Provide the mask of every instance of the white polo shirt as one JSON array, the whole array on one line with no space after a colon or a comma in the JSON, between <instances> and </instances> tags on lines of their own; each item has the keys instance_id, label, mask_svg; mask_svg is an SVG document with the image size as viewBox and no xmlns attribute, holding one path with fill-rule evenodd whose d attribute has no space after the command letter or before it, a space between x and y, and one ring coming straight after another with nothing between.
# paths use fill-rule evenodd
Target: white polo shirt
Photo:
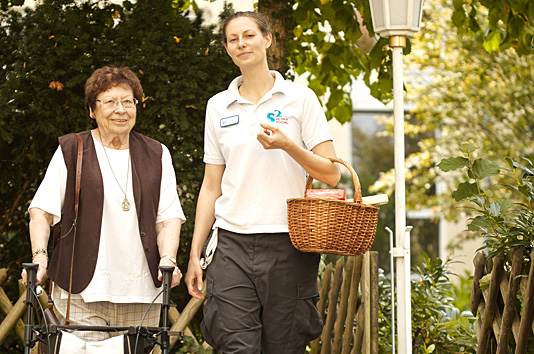
<instances>
[{"instance_id":1,"label":"white polo shirt","mask_svg":"<svg viewBox=\"0 0 534 354\"><path fill-rule=\"evenodd\" d=\"M256 137L260 129L260 122L274 124L301 147L310 150L320 143L332 140L324 112L314 92L310 88L285 80L279 72L271 71L276 80L273 88L256 104L240 97L238 89L243 77L234 78L228 89L212 97L208 102L206 115L204 160L206 164L226 165L222 180L222 194L215 203L216 226L238 233L269 233L288 232L286 199L304 196L306 176L305 170L282 149L265 150Z\"/></svg>"}]
</instances>

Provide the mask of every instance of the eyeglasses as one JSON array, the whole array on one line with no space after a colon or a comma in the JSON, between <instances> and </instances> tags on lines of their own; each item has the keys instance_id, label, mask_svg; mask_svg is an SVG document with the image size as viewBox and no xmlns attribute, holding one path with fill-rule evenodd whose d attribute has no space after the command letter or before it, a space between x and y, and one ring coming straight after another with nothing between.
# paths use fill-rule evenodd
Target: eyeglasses
<instances>
[{"instance_id":1,"label":"eyeglasses","mask_svg":"<svg viewBox=\"0 0 534 354\"><path fill-rule=\"evenodd\" d=\"M126 109L135 107L139 101L135 98L129 98L121 100L110 98L105 98L103 99L96 99L96 101L100 102L104 107L108 109L112 109L117 107L119 103Z\"/></svg>"}]
</instances>

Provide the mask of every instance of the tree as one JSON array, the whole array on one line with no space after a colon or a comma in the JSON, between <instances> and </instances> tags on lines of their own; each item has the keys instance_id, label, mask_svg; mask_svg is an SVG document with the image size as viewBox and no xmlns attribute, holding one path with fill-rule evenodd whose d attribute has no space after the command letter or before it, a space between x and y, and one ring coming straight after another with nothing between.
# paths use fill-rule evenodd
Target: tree
<instances>
[{"instance_id":1,"label":"tree","mask_svg":"<svg viewBox=\"0 0 534 354\"><path fill-rule=\"evenodd\" d=\"M534 2L527 0L453 0L454 11L452 14L453 25L457 27L459 36L469 33L474 34L478 42L482 44L487 52L502 51L506 50L510 48L520 55L534 54Z\"/></svg>"},{"instance_id":2,"label":"tree","mask_svg":"<svg viewBox=\"0 0 534 354\"><path fill-rule=\"evenodd\" d=\"M387 41L383 39L375 44L367 28L372 29L370 10L368 1L364 0L303 1L261 0L258 3L258 10L269 18L273 24L273 32L277 40L271 60L274 69L279 70L288 77L296 75L307 75L309 87L313 89L318 96L323 98L326 114L329 119L335 119L342 123L348 122L352 117L352 101L350 95L352 82L361 75L370 88L373 95L385 102L392 97L391 62L388 55ZM372 80L373 73L378 73L378 79ZM279 60L282 55L286 60Z\"/></svg>"},{"instance_id":3,"label":"tree","mask_svg":"<svg viewBox=\"0 0 534 354\"><path fill-rule=\"evenodd\" d=\"M8 268L11 285L19 279L22 262L30 261L27 208L43 176L49 160L58 145L57 137L72 132L88 129L84 108L84 83L95 69L108 64L130 67L140 78L145 95L135 129L164 143L170 150L175 167L181 203L188 220L183 226L178 261L182 271L187 267L188 253L194 222L194 210L203 172L203 138L205 106L209 97L226 88L238 71L227 56L213 27L204 25L201 13L191 14L174 7L171 1L157 0L120 4L86 1L47 0L37 4L36 8L22 11L5 11L0 13L0 144L0 209L2 217L0 229L0 266ZM179 291L175 291L175 301L181 309L189 299L184 284ZM20 353L20 343L14 341L4 343L0 351L4 353L13 350ZM9 294L13 300L19 294ZM15 285L5 289L16 289Z\"/></svg>"},{"instance_id":4,"label":"tree","mask_svg":"<svg viewBox=\"0 0 534 354\"><path fill-rule=\"evenodd\" d=\"M420 33L416 34L413 43L413 53L418 53L406 57L406 76L407 98L416 105L406 126L407 136L425 137L418 142L419 150L407 156L406 165L409 170L407 176L407 203L412 208L430 207L451 217L458 214L458 209L454 208L449 194L422 197L430 187L438 183L443 191L451 190L457 181L449 176L444 179L435 166L443 158L455 155L462 143L467 142L480 147L480 153L490 159L500 159L505 156L531 155L534 123L534 93L531 83L534 78L531 72L534 62L533 55L518 55L513 48L487 53L484 48L477 44L477 39L467 35L459 36L453 29L451 22L453 11L452 1L433 0L426 2L424 15L427 19ZM393 175L391 170L378 184L393 186Z\"/></svg>"}]
</instances>

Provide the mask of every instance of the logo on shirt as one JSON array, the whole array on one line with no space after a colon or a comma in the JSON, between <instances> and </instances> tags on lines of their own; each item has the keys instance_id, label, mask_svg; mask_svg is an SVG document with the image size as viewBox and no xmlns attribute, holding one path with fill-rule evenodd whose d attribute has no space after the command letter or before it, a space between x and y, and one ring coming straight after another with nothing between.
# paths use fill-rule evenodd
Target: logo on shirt
<instances>
[{"instance_id":1,"label":"logo on shirt","mask_svg":"<svg viewBox=\"0 0 534 354\"><path fill-rule=\"evenodd\" d=\"M271 122L277 124L288 124L288 118L282 116L282 115L281 111L277 110L275 110L274 113L268 113L267 115L267 119Z\"/></svg>"}]
</instances>

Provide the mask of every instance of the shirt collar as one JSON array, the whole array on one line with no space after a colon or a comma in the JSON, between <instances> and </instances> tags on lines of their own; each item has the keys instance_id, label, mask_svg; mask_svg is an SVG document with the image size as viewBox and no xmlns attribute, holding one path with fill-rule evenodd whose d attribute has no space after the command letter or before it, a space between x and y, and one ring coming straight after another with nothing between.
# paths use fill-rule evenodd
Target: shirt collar
<instances>
[{"instance_id":1,"label":"shirt collar","mask_svg":"<svg viewBox=\"0 0 534 354\"><path fill-rule=\"evenodd\" d=\"M226 102L228 106L235 102L242 103L251 103L239 95L239 87L243 81L243 77L239 76L234 79L230 84L227 91L227 97ZM271 90L267 92L260 102L261 102L272 97L273 94L278 93L285 93L285 80L283 76L277 71L271 70L270 73L275 77L275 82Z\"/></svg>"}]
</instances>

